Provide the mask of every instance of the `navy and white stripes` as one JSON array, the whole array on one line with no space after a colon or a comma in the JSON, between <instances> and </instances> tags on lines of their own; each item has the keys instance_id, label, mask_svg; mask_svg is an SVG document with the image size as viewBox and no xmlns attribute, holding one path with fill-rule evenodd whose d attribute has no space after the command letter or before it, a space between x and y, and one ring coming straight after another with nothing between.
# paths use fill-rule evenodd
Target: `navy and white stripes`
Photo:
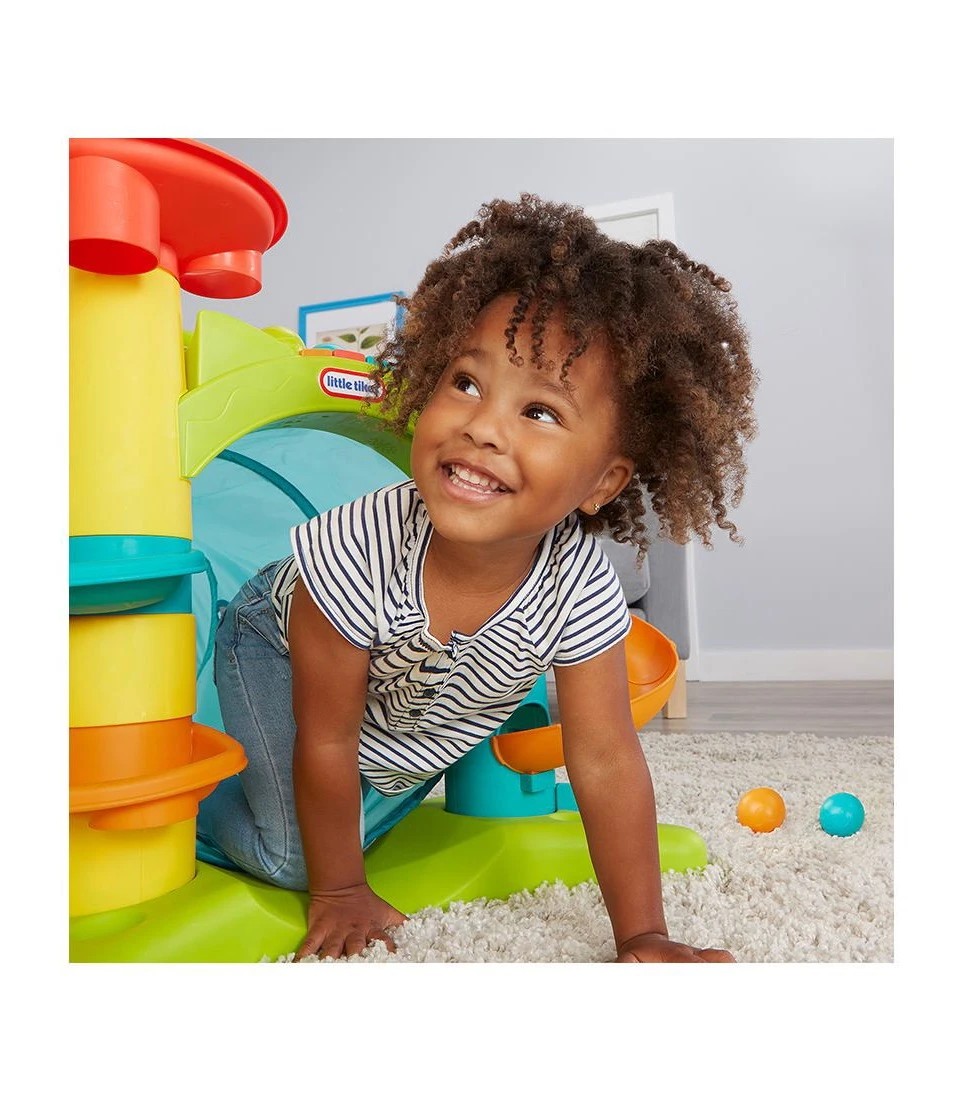
<instances>
[{"instance_id":1,"label":"navy and white stripes","mask_svg":"<svg viewBox=\"0 0 962 1100\"><path fill-rule=\"evenodd\" d=\"M431 635L421 593L422 566L433 527L412 480L379 490L316 517L292 529L293 556L278 570L271 595L285 639L292 591L298 573L320 609L350 643L371 652L368 697L360 735L359 769L372 785L387 794L402 792L450 765L504 723L550 664L577 664L604 651L627 635L631 621L615 571L595 540L570 516L545 536L531 571L508 601L472 636L454 633L446 646Z\"/></svg>"}]
</instances>

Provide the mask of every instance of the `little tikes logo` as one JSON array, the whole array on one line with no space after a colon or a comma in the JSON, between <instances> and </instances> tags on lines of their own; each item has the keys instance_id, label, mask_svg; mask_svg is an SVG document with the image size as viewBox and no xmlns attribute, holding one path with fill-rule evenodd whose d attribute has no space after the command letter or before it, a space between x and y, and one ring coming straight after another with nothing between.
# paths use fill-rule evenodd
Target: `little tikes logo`
<instances>
[{"instance_id":1,"label":"little tikes logo","mask_svg":"<svg viewBox=\"0 0 962 1100\"><path fill-rule=\"evenodd\" d=\"M380 400L382 396L382 387L366 374L341 368L326 368L319 373L318 382L320 389L328 396L358 400Z\"/></svg>"}]
</instances>

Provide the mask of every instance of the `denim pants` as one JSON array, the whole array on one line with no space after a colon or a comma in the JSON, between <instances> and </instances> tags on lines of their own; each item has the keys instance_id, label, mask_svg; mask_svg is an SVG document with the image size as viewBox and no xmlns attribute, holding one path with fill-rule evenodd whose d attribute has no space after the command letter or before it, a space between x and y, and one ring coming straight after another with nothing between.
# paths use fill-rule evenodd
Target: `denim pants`
<instances>
[{"instance_id":1,"label":"denim pants","mask_svg":"<svg viewBox=\"0 0 962 1100\"><path fill-rule=\"evenodd\" d=\"M307 889L307 877L294 800L292 767L295 732L291 686L291 662L284 646L270 596L271 586L280 563L275 561L246 582L224 612L216 634L214 674L225 730L243 745L249 764L240 774L224 780L200 803L197 821L198 855L209 862L239 869L274 885L297 890ZM360 838L365 849L419 804L440 779L440 775L392 797L377 791L357 772L361 795Z\"/></svg>"}]
</instances>

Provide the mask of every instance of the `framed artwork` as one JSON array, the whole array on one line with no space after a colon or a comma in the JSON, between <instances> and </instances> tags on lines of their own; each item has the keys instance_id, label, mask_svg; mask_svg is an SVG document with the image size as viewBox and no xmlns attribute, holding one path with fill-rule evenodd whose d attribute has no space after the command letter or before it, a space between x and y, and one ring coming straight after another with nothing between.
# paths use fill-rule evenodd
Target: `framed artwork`
<instances>
[{"instance_id":1,"label":"framed artwork","mask_svg":"<svg viewBox=\"0 0 962 1100\"><path fill-rule=\"evenodd\" d=\"M365 297L318 303L298 307L298 334L307 347L331 345L339 349L358 352L365 356L374 355L394 327L400 324L403 312L394 299L402 294L401 290Z\"/></svg>"}]
</instances>

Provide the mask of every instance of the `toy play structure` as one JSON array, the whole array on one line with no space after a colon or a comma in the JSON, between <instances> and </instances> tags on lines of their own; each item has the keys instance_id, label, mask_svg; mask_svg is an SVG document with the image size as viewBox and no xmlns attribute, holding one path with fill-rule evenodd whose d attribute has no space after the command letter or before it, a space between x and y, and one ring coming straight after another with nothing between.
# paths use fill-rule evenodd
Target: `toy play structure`
<instances>
[{"instance_id":1,"label":"toy play structure","mask_svg":"<svg viewBox=\"0 0 962 1100\"><path fill-rule=\"evenodd\" d=\"M195 858L197 804L220 782L234 782L246 763L241 747L222 730L209 660L217 610L259 565L288 553L288 528L305 517L408 475L408 441L389 433L369 404L371 362L356 353L309 347L287 329L258 329L223 314L203 310L186 340L181 329L180 288L213 298L242 297L260 289L261 257L284 233L288 214L277 191L242 163L200 143L183 140L83 139L70 142L70 953L72 961L255 961L293 951L305 931L306 897ZM372 887L404 911L483 896L501 897L557 879L573 885L593 875L572 789L555 778L563 762L560 727L550 723L543 679L504 727L445 773L445 799L429 799L368 848L365 859ZM633 715L638 728L656 714L671 693L678 664L673 644L650 625L636 619L626 646ZM683 871L704 867L708 856L700 836L681 826L658 825L662 868Z\"/></svg>"}]
</instances>

